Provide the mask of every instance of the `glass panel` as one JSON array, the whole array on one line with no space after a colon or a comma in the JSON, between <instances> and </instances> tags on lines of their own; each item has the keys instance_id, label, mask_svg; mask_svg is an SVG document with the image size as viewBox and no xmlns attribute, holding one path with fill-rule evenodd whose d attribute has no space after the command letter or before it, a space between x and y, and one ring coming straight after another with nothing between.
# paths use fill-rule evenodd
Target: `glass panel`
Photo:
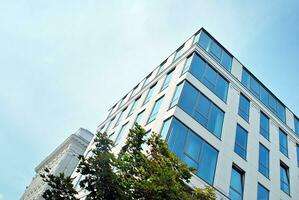
<instances>
[{"instance_id":1,"label":"glass panel","mask_svg":"<svg viewBox=\"0 0 299 200\"><path fill-rule=\"evenodd\" d=\"M284 123L286 121L285 112L285 107L277 101L277 114L276 114Z\"/></svg>"},{"instance_id":2,"label":"glass panel","mask_svg":"<svg viewBox=\"0 0 299 200\"><path fill-rule=\"evenodd\" d=\"M178 50L177 48L176 54L174 60L177 60L183 53L183 49L184 45L182 45Z\"/></svg>"},{"instance_id":3,"label":"glass panel","mask_svg":"<svg viewBox=\"0 0 299 200\"><path fill-rule=\"evenodd\" d=\"M243 69L242 76L242 84L249 89L250 89L250 76L247 71Z\"/></svg>"},{"instance_id":4,"label":"glass panel","mask_svg":"<svg viewBox=\"0 0 299 200\"><path fill-rule=\"evenodd\" d=\"M194 54L193 54L189 56L188 56L185 63L182 73L183 74L187 72L188 71L189 71L193 57Z\"/></svg>"},{"instance_id":5,"label":"glass panel","mask_svg":"<svg viewBox=\"0 0 299 200\"><path fill-rule=\"evenodd\" d=\"M222 56L221 63L228 71L231 71L232 61L232 57L229 55L223 50L222 52Z\"/></svg>"},{"instance_id":6,"label":"glass panel","mask_svg":"<svg viewBox=\"0 0 299 200\"><path fill-rule=\"evenodd\" d=\"M257 200L269 200L269 192L265 187L260 184L258 184L258 191Z\"/></svg>"},{"instance_id":7,"label":"glass panel","mask_svg":"<svg viewBox=\"0 0 299 200\"><path fill-rule=\"evenodd\" d=\"M269 105L271 110L275 113L276 113L276 105L277 103L275 98L274 100L274 98L271 94L269 97Z\"/></svg>"},{"instance_id":8,"label":"glass panel","mask_svg":"<svg viewBox=\"0 0 299 200\"><path fill-rule=\"evenodd\" d=\"M115 140L115 145L117 145L125 132L127 124L123 125L116 139Z\"/></svg>"},{"instance_id":9,"label":"glass panel","mask_svg":"<svg viewBox=\"0 0 299 200\"><path fill-rule=\"evenodd\" d=\"M177 105L178 102L181 95L182 90L184 85L184 83L180 83L176 88L172 101L170 105L170 108L176 105Z\"/></svg>"},{"instance_id":10,"label":"glass panel","mask_svg":"<svg viewBox=\"0 0 299 200\"><path fill-rule=\"evenodd\" d=\"M217 44L214 42L212 42L211 44L210 51L212 56L213 54L213 58L214 57L219 61L221 61L222 51L221 47Z\"/></svg>"},{"instance_id":11,"label":"glass panel","mask_svg":"<svg viewBox=\"0 0 299 200\"><path fill-rule=\"evenodd\" d=\"M134 102L132 106L128 115L129 116L133 113L138 105L138 103L140 99L140 97L138 97Z\"/></svg>"},{"instance_id":12,"label":"glass panel","mask_svg":"<svg viewBox=\"0 0 299 200\"><path fill-rule=\"evenodd\" d=\"M190 70L193 76L197 78L199 80L201 80L207 64L203 61L203 59L196 54L194 54L193 59L191 64L191 68Z\"/></svg>"},{"instance_id":13,"label":"glass panel","mask_svg":"<svg viewBox=\"0 0 299 200\"><path fill-rule=\"evenodd\" d=\"M184 153L183 152L185 140L188 130L189 129L180 122L174 118L169 132L168 141L169 149L178 156L178 158L182 159Z\"/></svg>"},{"instance_id":14,"label":"glass panel","mask_svg":"<svg viewBox=\"0 0 299 200\"><path fill-rule=\"evenodd\" d=\"M279 129L279 138L280 148L280 152L284 154L284 155L288 157L288 143L287 134L283 132L283 131Z\"/></svg>"},{"instance_id":15,"label":"glass panel","mask_svg":"<svg viewBox=\"0 0 299 200\"><path fill-rule=\"evenodd\" d=\"M204 32L202 30L200 34L199 45L207 51L208 51L209 43L210 45L211 40L207 34Z\"/></svg>"},{"instance_id":16,"label":"glass panel","mask_svg":"<svg viewBox=\"0 0 299 200\"><path fill-rule=\"evenodd\" d=\"M138 123L136 124L140 125L141 120L144 113L144 110L138 114L135 120L134 124ZM133 124L133 126L134 126L134 125Z\"/></svg>"},{"instance_id":17,"label":"glass panel","mask_svg":"<svg viewBox=\"0 0 299 200\"><path fill-rule=\"evenodd\" d=\"M260 88L261 96L260 94L261 100L265 105L267 105L269 104L269 95L268 91L267 91L262 87Z\"/></svg>"},{"instance_id":18,"label":"glass panel","mask_svg":"<svg viewBox=\"0 0 299 200\"><path fill-rule=\"evenodd\" d=\"M198 91L192 86L187 82L185 82L181 96L180 103L179 101L179 106L186 112L190 115L192 116L193 111L196 103L196 101L198 97Z\"/></svg>"},{"instance_id":19,"label":"glass panel","mask_svg":"<svg viewBox=\"0 0 299 200\"><path fill-rule=\"evenodd\" d=\"M280 169L280 186L281 190L288 194L289 194L290 190L289 189L289 181L288 168L286 167L281 164Z\"/></svg>"},{"instance_id":20,"label":"glass panel","mask_svg":"<svg viewBox=\"0 0 299 200\"><path fill-rule=\"evenodd\" d=\"M268 178L269 176L269 150L262 145L260 143L259 148L259 172L261 173Z\"/></svg>"},{"instance_id":21,"label":"glass panel","mask_svg":"<svg viewBox=\"0 0 299 200\"><path fill-rule=\"evenodd\" d=\"M251 77L250 86L250 88L254 95L258 98L259 98L260 92L260 85L255 79Z\"/></svg>"},{"instance_id":22,"label":"glass panel","mask_svg":"<svg viewBox=\"0 0 299 200\"><path fill-rule=\"evenodd\" d=\"M240 172L234 168L232 168L231 179L230 183L230 187L229 196L231 200L242 200L243 192L243 185L242 176L241 172Z\"/></svg>"},{"instance_id":23,"label":"glass panel","mask_svg":"<svg viewBox=\"0 0 299 200\"><path fill-rule=\"evenodd\" d=\"M151 88L150 88L146 97L144 101L144 104L146 104L150 99L153 94L155 86L157 85L155 83L152 87L151 85Z\"/></svg>"},{"instance_id":24,"label":"glass panel","mask_svg":"<svg viewBox=\"0 0 299 200\"><path fill-rule=\"evenodd\" d=\"M167 119L166 121L164 121L161 132L161 138L165 140L167 137L167 136L169 129L172 119L173 118L171 118Z\"/></svg>"},{"instance_id":25,"label":"glass panel","mask_svg":"<svg viewBox=\"0 0 299 200\"><path fill-rule=\"evenodd\" d=\"M238 112L241 117L248 122L249 121L249 117L250 101L248 99L241 94L240 97L239 108L239 112Z\"/></svg>"},{"instance_id":26,"label":"glass panel","mask_svg":"<svg viewBox=\"0 0 299 200\"><path fill-rule=\"evenodd\" d=\"M297 165L299 168L299 145L297 143L296 147L297 157Z\"/></svg>"},{"instance_id":27,"label":"glass panel","mask_svg":"<svg viewBox=\"0 0 299 200\"><path fill-rule=\"evenodd\" d=\"M227 99L228 87L229 84L227 80L226 80L221 76L219 74L218 78L217 85L215 88L215 94L225 102L226 102Z\"/></svg>"},{"instance_id":28,"label":"glass panel","mask_svg":"<svg viewBox=\"0 0 299 200\"><path fill-rule=\"evenodd\" d=\"M208 127L208 130L215 134L218 138L221 138L222 128L224 116L223 110L222 112L217 106L214 105L213 104L210 113L210 115Z\"/></svg>"},{"instance_id":29,"label":"glass panel","mask_svg":"<svg viewBox=\"0 0 299 200\"><path fill-rule=\"evenodd\" d=\"M187 142L185 148L185 153L189 156L196 161L200 160L199 159L200 152L201 150L201 146L203 141L194 133L189 131L188 137L187 138Z\"/></svg>"},{"instance_id":30,"label":"glass panel","mask_svg":"<svg viewBox=\"0 0 299 200\"><path fill-rule=\"evenodd\" d=\"M203 80L202 80L205 85L209 88L214 88L216 86L218 75L216 71L212 68L210 67L206 67L206 69L204 75Z\"/></svg>"},{"instance_id":31,"label":"glass panel","mask_svg":"<svg viewBox=\"0 0 299 200\"><path fill-rule=\"evenodd\" d=\"M213 184L214 176L216 167L218 152L210 145L206 143L205 143L203 147L202 157L200 159L200 163L198 173L199 176L211 185Z\"/></svg>"},{"instance_id":32,"label":"glass panel","mask_svg":"<svg viewBox=\"0 0 299 200\"><path fill-rule=\"evenodd\" d=\"M168 87L171 80L172 79L173 71L172 71L168 73L166 77L162 86L161 91Z\"/></svg>"},{"instance_id":33,"label":"glass panel","mask_svg":"<svg viewBox=\"0 0 299 200\"><path fill-rule=\"evenodd\" d=\"M246 159L247 143L247 131L238 125L237 124L236 135L234 151L241 157L245 159Z\"/></svg>"},{"instance_id":34,"label":"glass panel","mask_svg":"<svg viewBox=\"0 0 299 200\"><path fill-rule=\"evenodd\" d=\"M158 73L159 74L165 70L166 66L167 58L165 61L164 60L162 64L161 62Z\"/></svg>"},{"instance_id":35,"label":"glass panel","mask_svg":"<svg viewBox=\"0 0 299 200\"><path fill-rule=\"evenodd\" d=\"M265 137L265 138L269 140L269 119L265 114L261 112L260 115L260 131L261 135Z\"/></svg>"},{"instance_id":36,"label":"glass panel","mask_svg":"<svg viewBox=\"0 0 299 200\"><path fill-rule=\"evenodd\" d=\"M159 111L163 98L162 96L161 98L156 101L150 116L148 122L149 123L156 119L156 117Z\"/></svg>"},{"instance_id":37,"label":"glass panel","mask_svg":"<svg viewBox=\"0 0 299 200\"><path fill-rule=\"evenodd\" d=\"M207 127L209 119L209 115L211 106L211 102L204 96L200 94L199 93L199 98L194 115L194 118L202 124L203 126ZM187 102L186 103L187 105ZM189 112L190 114L190 111Z\"/></svg>"},{"instance_id":38,"label":"glass panel","mask_svg":"<svg viewBox=\"0 0 299 200\"><path fill-rule=\"evenodd\" d=\"M295 129L295 133L299 136L299 119L295 117L294 116Z\"/></svg>"}]
</instances>

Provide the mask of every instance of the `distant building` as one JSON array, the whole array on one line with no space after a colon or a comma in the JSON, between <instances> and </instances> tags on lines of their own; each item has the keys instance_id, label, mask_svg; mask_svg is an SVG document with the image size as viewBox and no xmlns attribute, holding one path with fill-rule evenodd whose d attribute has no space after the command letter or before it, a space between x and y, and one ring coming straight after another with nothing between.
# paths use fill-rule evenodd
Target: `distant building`
<instances>
[{"instance_id":1,"label":"distant building","mask_svg":"<svg viewBox=\"0 0 299 200\"><path fill-rule=\"evenodd\" d=\"M207 185L212 186L216 191L218 199L245 200L281 200L299 200L299 194L298 166L299 160L299 118L288 108L260 81L212 36L203 28L194 34L150 73L129 92L110 108L108 116L98 127L98 132L107 132L116 144L114 151L118 151L124 144L130 128L137 122L149 132L153 131L161 134L168 144L170 149L184 162L197 170L191 180L191 184L200 187ZM83 190L79 192L79 197L85 197L87 192ZM94 147L91 143L87 150L86 155ZM281 72L283 76L284 70L282 65ZM296 91L296 85L292 90Z\"/></svg>"},{"instance_id":2,"label":"distant building","mask_svg":"<svg viewBox=\"0 0 299 200\"><path fill-rule=\"evenodd\" d=\"M44 168L49 168L52 174L56 174L63 173L67 176L71 175L75 169L79 161L76 155L83 155L86 149L93 137L92 133L86 129L80 128L77 132L71 135L60 145L47 157L35 168L36 175L33 178L30 184L26 189L24 194L22 195L21 200L36 200L43 199L41 196L47 187L47 186L42 180L42 179L38 174L42 173Z\"/></svg>"}]
</instances>

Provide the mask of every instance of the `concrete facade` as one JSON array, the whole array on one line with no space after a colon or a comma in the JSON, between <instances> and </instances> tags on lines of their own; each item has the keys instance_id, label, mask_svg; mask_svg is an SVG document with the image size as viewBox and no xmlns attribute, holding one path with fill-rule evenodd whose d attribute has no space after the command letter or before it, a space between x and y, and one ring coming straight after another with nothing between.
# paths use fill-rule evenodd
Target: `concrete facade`
<instances>
[{"instance_id":1,"label":"concrete facade","mask_svg":"<svg viewBox=\"0 0 299 200\"><path fill-rule=\"evenodd\" d=\"M50 169L50 173L56 175L63 172L66 176L70 176L74 171L79 161L77 157L79 155L83 155L86 149L93 137L92 133L86 129L80 128L78 131L71 135L59 146L47 157L35 168L36 175L33 177L31 182L29 186L27 186L25 191L20 200L34 200L43 199L41 196L47 188L47 184L44 183L42 179L39 175L46 168Z\"/></svg>"},{"instance_id":2,"label":"concrete facade","mask_svg":"<svg viewBox=\"0 0 299 200\"><path fill-rule=\"evenodd\" d=\"M299 144L299 139L294 130L294 114L286 107L286 118L285 122L281 121L278 117L242 84L242 72L244 67L237 59L232 56L232 63L230 71L225 69L220 63L195 41L198 33L205 30L201 29L185 42L179 57L175 59L177 51L173 52L166 60L164 72L158 73L160 65L156 68L132 90L109 110L108 116L98 127L98 131L102 132L106 132L115 140L123 125L127 124L125 133L120 140L119 144L114 148L115 152L119 151L126 139L128 131L133 125L138 114L143 111L142 119L139 123L148 131L160 133L165 120L173 116L197 134L204 140L215 148L218 152L217 163L212 187L216 190L218 199L229 199L229 194L231 182L232 165L236 166L244 172L242 183L243 190L242 198L245 200L252 200L257 198L258 183L263 185L269 192L269 199L278 200L292 200L299 199L299 188L297 156L297 144ZM221 138L219 138L214 135L178 106L170 108L170 104L174 95L177 85L186 79L188 81L215 104L225 113L222 128ZM194 52L199 55L213 68L230 83L229 84L226 103L218 97L211 90L189 72L182 74L182 70L186 64L186 58ZM246 159L241 158L234 150L237 123L248 131L246 155ZM259 172L259 144L264 145L269 151L269 177L267 178ZM288 166L289 170L288 174L290 191L288 195L280 189L280 163L282 162ZM248 122L238 115L240 93L250 100L249 118ZM260 112L265 113L269 118L269 127L270 139L268 140L260 134ZM284 155L280 152L279 136L279 129L283 130L287 134L288 146L288 157ZM151 113L155 103L161 96L165 96L155 120L149 123L148 119ZM161 88L168 72L174 69L172 78L168 87L161 92ZM199 177L194 175L190 184L201 187L208 183ZM143 105L149 89L156 82L155 90L149 102ZM134 102L140 96L139 103L131 115L128 114ZM112 126L120 115L119 113L125 110L116 126ZM84 191L81 191L79 196L84 197ZM95 147L90 145L87 151Z\"/></svg>"}]
</instances>

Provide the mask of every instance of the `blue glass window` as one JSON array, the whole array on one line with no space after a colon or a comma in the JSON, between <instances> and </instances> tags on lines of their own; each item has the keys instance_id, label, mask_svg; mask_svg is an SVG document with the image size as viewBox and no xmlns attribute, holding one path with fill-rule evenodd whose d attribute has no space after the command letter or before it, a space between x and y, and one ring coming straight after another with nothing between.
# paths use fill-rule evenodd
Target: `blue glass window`
<instances>
[{"instance_id":1,"label":"blue glass window","mask_svg":"<svg viewBox=\"0 0 299 200\"><path fill-rule=\"evenodd\" d=\"M126 127L128 123L124 124L126 125L123 125L118 135L115 140L115 145L117 145L122 137L126 130Z\"/></svg>"},{"instance_id":2,"label":"blue glass window","mask_svg":"<svg viewBox=\"0 0 299 200\"><path fill-rule=\"evenodd\" d=\"M152 86L151 86L148 92L143 104L146 104L151 98L154 92L154 88L155 90L156 83Z\"/></svg>"},{"instance_id":3,"label":"blue glass window","mask_svg":"<svg viewBox=\"0 0 299 200\"><path fill-rule=\"evenodd\" d=\"M174 61L178 59L183 53L183 51L184 45L183 45L177 49L176 52L175 56Z\"/></svg>"},{"instance_id":4,"label":"blue glass window","mask_svg":"<svg viewBox=\"0 0 299 200\"><path fill-rule=\"evenodd\" d=\"M129 116L133 113L138 105L138 103L140 99L140 97L138 97L134 102L131 107L130 111L128 115Z\"/></svg>"},{"instance_id":5,"label":"blue glass window","mask_svg":"<svg viewBox=\"0 0 299 200\"><path fill-rule=\"evenodd\" d=\"M238 113L244 120L248 122L249 121L249 117L250 103L249 99L248 99L242 94L240 94L240 98L239 105Z\"/></svg>"},{"instance_id":6,"label":"blue glass window","mask_svg":"<svg viewBox=\"0 0 299 200\"><path fill-rule=\"evenodd\" d=\"M258 184L258 189L257 200L269 200L269 190L259 183Z\"/></svg>"},{"instance_id":7,"label":"blue glass window","mask_svg":"<svg viewBox=\"0 0 299 200\"><path fill-rule=\"evenodd\" d=\"M122 110L122 111L119 115L118 119L115 125L116 126L120 123L125 112L127 108L126 106L126 108Z\"/></svg>"},{"instance_id":8,"label":"blue glass window","mask_svg":"<svg viewBox=\"0 0 299 200\"><path fill-rule=\"evenodd\" d=\"M254 77L244 68L243 67L242 78L242 83L246 88L250 90L250 92L254 95L260 100L261 100L263 104L273 112L279 119L285 123L286 119L285 114L285 107L274 95L270 94L270 92Z\"/></svg>"},{"instance_id":9,"label":"blue glass window","mask_svg":"<svg viewBox=\"0 0 299 200\"><path fill-rule=\"evenodd\" d=\"M173 97L171 102L170 107L171 108L177 104L180 98L184 83L183 85L183 82L178 85L177 86Z\"/></svg>"},{"instance_id":10,"label":"blue glass window","mask_svg":"<svg viewBox=\"0 0 299 200\"><path fill-rule=\"evenodd\" d=\"M181 109L191 116L198 122L212 133L219 138L221 137L222 128L224 116L224 112L220 109L211 101L201 93L188 82L184 82L184 85L182 90L180 99L178 104Z\"/></svg>"},{"instance_id":11,"label":"blue glass window","mask_svg":"<svg viewBox=\"0 0 299 200\"><path fill-rule=\"evenodd\" d=\"M158 75L166 69L166 65L167 59L161 63L159 67L158 74Z\"/></svg>"},{"instance_id":12,"label":"blue glass window","mask_svg":"<svg viewBox=\"0 0 299 200\"><path fill-rule=\"evenodd\" d=\"M288 157L288 141L287 134L280 129L279 130L279 136L280 152L282 153L286 156Z\"/></svg>"},{"instance_id":13,"label":"blue glass window","mask_svg":"<svg viewBox=\"0 0 299 200\"><path fill-rule=\"evenodd\" d=\"M167 136L169 129L172 119L173 118L169 118L163 122L163 124L160 135L161 135L161 138L165 140Z\"/></svg>"},{"instance_id":14,"label":"blue glass window","mask_svg":"<svg viewBox=\"0 0 299 200\"><path fill-rule=\"evenodd\" d=\"M173 70L169 72L166 76L162 86L161 91L162 91L166 88L168 87L173 75L174 71L175 70Z\"/></svg>"},{"instance_id":15,"label":"blue glass window","mask_svg":"<svg viewBox=\"0 0 299 200\"><path fill-rule=\"evenodd\" d=\"M162 101L164 96L162 96L162 97L158 99L155 103L151 113L149 117L148 122L149 123L155 120L160 108Z\"/></svg>"},{"instance_id":16,"label":"blue glass window","mask_svg":"<svg viewBox=\"0 0 299 200\"><path fill-rule=\"evenodd\" d=\"M202 31L196 35L195 39L197 39L200 46L204 49L213 57L217 60L217 62L221 64L226 70L231 71L232 60L232 56L222 47L204 31ZM200 33L199 40L197 38Z\"/></svg>"},{"instance_id":17,"label":"blue glass window","mask_svg":"<svg viewBox=\"0 0 299 200\"><path fill-rule=\"evenodd\" d=\"M229 82L225 79L215 70L201 58L198 54L195 53L190 56L187 59L183 73L184 73L189 70L190 73L196 78L200 81L221 99L225 102L226 102L228 89Z\"/></svg>"},{"instance_id":18,"label":"blue glass window","mask_svg":"<svg viewBox=\"0 0 299 200\"><path fill-rule=\"evenodd\" d=\"M217 150L207 143L199 136L175 118L173 118L170 127L166 129L168 129L168 133L167 140L170 150L175 153L178 157L180 159L187 164L187 165L196 169L196 174L201 178L208 183L212 185L213 183L218 154ZM168 124L164 126L169 126ZM169 123L168 121L165 122ZM162 134L165 135L165 133Z\"/></svg>"},{"instance_id":19,"label":"blue glass window","mask_svg":"<svg viewBox=\"0 0 299 200\"><path fill-rule=\"evenodd\" d=\"M269 151L266 147L261 144L259 144L259 172L263 174L265 177L269 178Z\"/></svg>"},{"instance_id":20,"label":"blue glass window","mask_svg":"<svg viewBox=\"0 0 299 200\"><path fill-rule=\"evenodd\" d=\"M299 135L299 119L296 117L294 117L295 128L295 132L298 137Z\"/></svg>"},{"instance_id":21,"label":"blue glass window","mask_svg":"<svg viewBox=\"0 0 299 200\"><path fill-rule=\"evenodd\" d=\"M269 118L262 112L260 112L260 134L268 140L269 140Z\"/></svg>"},{"instance_id":22,"label":"blue glass window","mask_svg":"<svg viewBox=\"0 0 299 200\"><path fill-rule=\"evenodd\" d=\"M285 192L285 193L290 194L289 176L289 169L285 164L281 163L280 166L280 189Z\"/></svg>"},{"instance_id":23,"label":"blue glass window","mask_svg":"<svg viewBox=\"0 0 299 200\"><path fill-rule=\"evenodd\" d=\"M140 124L141 120L143 116L145 110L144 110L140 112L137 116L133 125L134 128L135 124L141 125Z\"/></svg>"},{"instance_id":24,"label":"blue glass window","mask_svg":"<svg viewBox=\"0 0 299 200\"><path fill-rule=\"evenodd\" d=\"M230 185L229 196L231 200L242 200L243 198L243 192L244 176L244 172L240 171L240 170L233 166L232 170L231 175Z\"/></svg>"},{"instance_id":25,"label":"blue glass window","mask_svg":"<svg viewBox=\"0 0 299 200\"><path fill-rule=\"evenodd\" d=\"M144 81L143 86L143 87L146 86L149 81L150 78L152 74L151 72L149 75L148 74Z\"/></svg>"},{"instance_id":26,"label":"blue glass window","mask_svg":"<svg viewBox=\"0 0 299 200\"><path fill-rule=\"evenodd\" d=\"M238 155L244 159L246 159L247 145L247 138L248 134L246 130L239 125L238 124L236 130L236 134L234 150Z\"/></svg>"}]
</instances>

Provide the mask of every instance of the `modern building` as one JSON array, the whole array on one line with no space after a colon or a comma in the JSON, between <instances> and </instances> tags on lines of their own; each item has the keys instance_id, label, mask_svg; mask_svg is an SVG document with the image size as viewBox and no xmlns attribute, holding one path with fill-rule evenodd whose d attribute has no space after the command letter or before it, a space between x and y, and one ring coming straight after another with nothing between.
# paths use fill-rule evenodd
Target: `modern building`
<instances>
[{"instance_id":1,"label":"modern building","mask_svg":"<svg viewBox=\"0 0 299 200\"><path fill-rule=\"evenodd\" d=\"M288 108L262 83L226 49L204 29L202 28L191 37L150 73L129 92L109 109L108 117L99 125L98 131L107 132L116 143L115 152L119 150L124 143L129 130L136 122L144 127L147 131L160 133L167 141L171 150L183 161L197 170L191 181L192 186L201 187L205 185L210 185L216 190L218 199L247 200L292 200L299 200L299 174L298 167L299 147L299 120L292 111ZM87 149L93 149L92 145ZM81 196L85 195L81 192Z\"/></svg>"},{"instance_id":2,"label":"modern building","mask_svg":"<svg viewBox=\"0 0 299 200\"><path fill-rule=\"evenodd\" d=\"M50 173L54 174L56 175L63 172L66 176L70 176L74 171L79 161L77 155L83 155L85 151L93 137L92 133L86 129L80 128L78 131L71 135L60 145L47 157L35 168L36 175L33 178L29 186L27 186L25 191L20 200L38 200L43 199L42 196L43 192L47 189L47 185L42 179L39 174L44 172L45 167L46 168L50 169Z\"/></svg>"}]
</instances>

